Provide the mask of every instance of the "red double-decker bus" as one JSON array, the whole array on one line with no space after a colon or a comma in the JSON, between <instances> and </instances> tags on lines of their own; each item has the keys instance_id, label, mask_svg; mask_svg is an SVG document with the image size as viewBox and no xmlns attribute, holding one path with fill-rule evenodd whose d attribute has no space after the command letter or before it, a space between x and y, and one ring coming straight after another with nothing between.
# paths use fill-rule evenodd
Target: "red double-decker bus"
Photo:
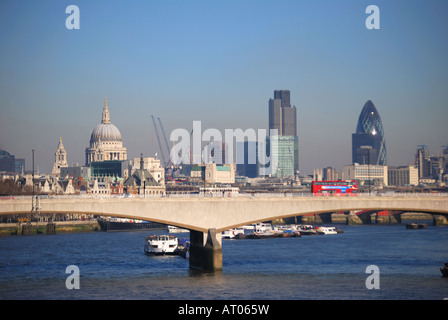
<instances>
[{"instance_id":1,"label":"red double-decker bus","mask_svg":"<svg viewBox=\"0 0 448 320\"><path fill-rule=\"evenodd\" d=\"M314 194L353 194L357 193L357 184L356 180L341 180L337 181L312 181L311 192Z\"/></svg>"}]
</instances>

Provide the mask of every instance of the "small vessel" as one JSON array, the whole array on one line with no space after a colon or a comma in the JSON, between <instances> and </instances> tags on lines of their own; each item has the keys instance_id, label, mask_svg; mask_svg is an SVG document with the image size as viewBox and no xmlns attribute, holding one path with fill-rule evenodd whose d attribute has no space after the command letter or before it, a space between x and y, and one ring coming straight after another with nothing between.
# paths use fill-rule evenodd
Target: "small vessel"
<instances>
[{"instance_id":1,"label":"small vessel","mask_svg":"<svg viewBox=\"0 0 448 320\"><path fill-rule=\"evenodd\" d=\"M168 225L167 228L168 232L171 233L182 233L189 232L189 230L181 228L174 226Z\"/></svg>"},{"instance_id":2,"label":"small vessel","mask_svg":"<svg viewBox=\"0 0 448 320\"><path fill-rule=\"evenodd\" d=\"M257 223L252 225L254 226L253 232L246 238L253 239L271 238L275 237L274 229L273 228L271 224L265 223Z\"/></svg>"},{"instance_id":3,"label":"small vessel","mask_svg":"<svg viewBox=\"0 0 448 320\"><path fill-rule=\"evenodd\" d=\"M173 255L178 254L178 241L177 237L170 235L152 235L145 238L144 251L146 254L163 255Z\"/></svg>"},{"instance_id":4,"label":"small vessel","mask_svg":"<svg viewBox=\"0 0 448 320\"><path fill-rule=\"evenodd\" d=\"M236 234L235 234L233 229L229 229L231 230L226 230L222 232L222 239L231 239L235 238Z\"/></svg>"},{"instance_id":5,"label":"small vessel","mask_svg":"<svg viewBox=\"0 0 448 320\"><path fill-rule=\"evenodd\" d=\"M222 239L232 239L236 238L239 234L245 234L245 230L247 230L243 227L237 227L239 228L235 228L228 230L226 230L222 232Z\"/></svg>"},{"instance_id":6,"label":"small vessel","mask_svg":"<svg viewBox=\"0 0 448 320\"><path fill-rule=\"evenodd\" d=\"M336 227L327 227L321 226L317 228L316 229L317 233L320 234L326 235L331 234L336 234L338 233Z\"/></svg>"},{"instance_id":7,"label":"small vessel","mask_svg":"<svg viewBox=\"0 0 448 320\"><path fill-rule=\"evenodd\" d=\"M157 230L164 229L165 225L159 223L153 222L134 219L119 218L109 217L101 217L96 220L100 226L101 231L109 232L124 231L134 231L153 230Z\"/></svg>"},{"instance_id":8,"label":"small vessel","mask_svg":"<svg viewBox=\"0 0 448 320\"><path fill-rule=\"evenodd\" d=\"M316 235L317 233L317 232L314 226L310 225L298 225L297 228L301 235Z\"/></svg>"},{"instance_id":9,"label":"small vessel","mask_svg":"<svg viewBox=\"0 0 448 320\"><path fill-rule=\"evenodd\" d=\"M443 277L448 277L448 263L444 263L445 266L440 268L441 272Z\"/></svg>"}]
</instances>

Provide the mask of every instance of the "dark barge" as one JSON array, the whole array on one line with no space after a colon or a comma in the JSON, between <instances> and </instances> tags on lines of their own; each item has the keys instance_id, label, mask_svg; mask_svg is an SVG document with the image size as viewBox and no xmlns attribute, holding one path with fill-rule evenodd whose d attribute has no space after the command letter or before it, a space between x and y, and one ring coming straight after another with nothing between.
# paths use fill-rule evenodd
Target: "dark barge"
<instances>
[{"instance_id":1,"label":"dark barge","mask_svg":"<svg viewBox=\"0 0 448 320\"><path fill-rule=\"evenodd\" d=\"M126 231L136 231L155 230L159 230L166 229L167 226L164 224L154 222L144 221L136 221L132 219L127 219L120 221L111 220L102 218L98 218L98 223L100 227L101 231L109 232Z\"/></svg>"}]
</instances>

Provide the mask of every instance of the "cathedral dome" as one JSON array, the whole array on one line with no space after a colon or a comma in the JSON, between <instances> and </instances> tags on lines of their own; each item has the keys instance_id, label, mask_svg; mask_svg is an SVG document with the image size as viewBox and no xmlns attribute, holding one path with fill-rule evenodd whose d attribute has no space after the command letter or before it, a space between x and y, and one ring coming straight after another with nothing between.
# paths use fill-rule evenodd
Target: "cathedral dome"
<instances>
[{"instance_id":1,"label":"cathedral dome","mask_svg":"<svg viewBox=\"0 0 448 320\"><path fill-rule=\"evenodd\" d=\"M91 144L95 142L104 141L122 141L121 134L117 127L110 122L110 116L109 111L107 105L107 99L105 99L105 103L103 111L101 123L96 126L92 132L90 142Z\"/></svg>"},{"instance_id":2,"label":"cathedral dome","mask_svg":"<svg viewBox=\"0 0 448 320\"><path fill-rule=\"evenodd\" d=\"M91 144L92 142L105 141L122 141L121 133L120 132L116 126L111 123L101 123L96 126L92 132L90 140Z\"/></svg>"},{"instance_id":3,"label":"cathedral dome","mask_svg":"<svg viewBox=\"0 0 448 320\"><path fill-rule=\"evenodd\" d=\"M114 161L122 161L127 159L127 151L125 147L123 147L122 138L121 134L117 127L110 122L110 116L107 104L107 98L105 102L102 115L102 121L92 130L90 141L90 147L86 149L86 166L90 166L93 162Z\"/></svg>"}]
</instances>

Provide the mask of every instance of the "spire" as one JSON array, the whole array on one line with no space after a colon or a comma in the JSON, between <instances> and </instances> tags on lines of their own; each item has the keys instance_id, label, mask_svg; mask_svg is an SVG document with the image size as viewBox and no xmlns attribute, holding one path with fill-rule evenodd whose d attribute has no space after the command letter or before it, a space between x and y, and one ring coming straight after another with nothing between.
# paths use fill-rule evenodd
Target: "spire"
<instances>
[{"instance_id":1,"label":"spire","mask_svg":"<svg viewBox=\"0 0 448 320\"><path fill-rule=\"evenodd\" d=\"M58 149L62 149L61 148L63 149L64 147L62 141L62 137L60 136L58 147Z\"/></svg>"},{"instance_id":2,"label":"spire","mask_svg":"<svg viewBox=\"0 0 448 320\"><path fill-rule=\"evenodd\" d=\"M102 116L102 124L109 124L110 122L110 116L109 111L107 105L107 98L105 98L105 101Z\"/></svg>"}]
</instances>

